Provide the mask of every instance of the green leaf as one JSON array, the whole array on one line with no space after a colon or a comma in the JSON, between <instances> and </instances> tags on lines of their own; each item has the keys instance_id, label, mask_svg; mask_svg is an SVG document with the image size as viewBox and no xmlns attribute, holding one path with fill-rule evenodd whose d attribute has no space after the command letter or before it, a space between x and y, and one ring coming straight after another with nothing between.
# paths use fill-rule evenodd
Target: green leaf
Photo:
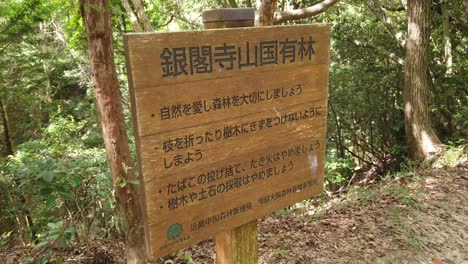
<instances>
[{"instance_id":1,"label":"green leaf","mask_svg":"<svg viewBox=\"0 0 468 264\"><path fill-rule=\"evenodd\" d=\"M67 228L64 230L64 234L72 235L73 234L76 232L75 228Z\"/></svg>"},{"instance_id":2,"label":"green leaf","mask_svg":"<svg viewBox=\"0 0 468 264\"><path fill-rule=\"evenodd\" d=\"M80 176L77 175L73 177L72 180L71 184L73 188L75 188L79 187L82 182L82 180Z\"/></svg>"},{"instance_id":3,"label":"green leaf","mask_svg":"<svg viewBox=\"0 0 468 264\"><path fill-rule=\"evenodd\" d=\"M58 231L53 231L48 234L46 238L49 241L53 241L55 240L61 235L60 230L56 230Z\"/></svg>"},{"instance_id":4,"label":"green leaf","mask_svg":"<svg viewBox=\"0 0 468 264\"><path fill-rule=\"evenodd\" d=\"M62 199L70 201L73 200L74 197L73 196L71 193L62 191L58 191L58 193Z\"/></svg>"},{"instance_id":5,"label":"green leaf","mask_svg":"<svg viewBox=\"0 0 468 264\"><path fill-rule=\"evenodd\" d=\"M20 262L25 264L34 263L34 258L27 256L29 257L25 257L21 258Z\"/></svg>"},{"instance_id":6,"label":"green leaf","mask_svg":"<svg viewBox=\"0 0 468 264\"><path fill-rule=\"evenodd\" d=\"M67 173L63 172L57 172L55 176L58 178L65 178L67 175Z\"/></svg>"},{"instance_id":7,"label":"green leaf","mask_svg":"<svg viewBox=\"0 0 468 264\"><path fill-rule=\"evenodd\" d=\"M44 241L39 243L33 248L37 250L44 248L43 247L47 245L48 245L48 241Z\"/></svg>"},{"instance_id":8,"label":"green leaf","mask_svg":"<svg viewBox=\"0 0 468 264\"><path fill-rule=\"evenodd\" d=\"M53 188L49 187L44 187L46 188L42 188L39 192L40 195L45 196L49 196L54 190Z\"/></svg>"},{"instance_id":9,"label":"green leaf","mask_svg":"<svg viewBox=\"0 0 468 264\"><path fill-rule=\"evenodd\" d=\"M60 221L56 223L52 222L47 223L47 227L49 227L49 229L55 229L60 228L60 227L62 223L61 221Z\"/></svg>"},{"instance_id":10,"label":"green leaf","mask_svg":"<svg viewBox=\"0 0 468 264\"><path fill-rule=\"evenodd\" d=\"M46 201L46 208L49 209L55 206L56 200L56 196L54 195L52 195L48 197Z\"/></svg>"},{"instance_id":11,"label":"green leaf","mask_svg":"<svg viewBox=\"0 0 468 264\"><path fill-rule=\"evenodd\" d=\"M48 171L41 173L40 177L45 181L49 183L51 183L52 182L54 178L56 173L53 171Z\"/></svg>"}]
</instances>

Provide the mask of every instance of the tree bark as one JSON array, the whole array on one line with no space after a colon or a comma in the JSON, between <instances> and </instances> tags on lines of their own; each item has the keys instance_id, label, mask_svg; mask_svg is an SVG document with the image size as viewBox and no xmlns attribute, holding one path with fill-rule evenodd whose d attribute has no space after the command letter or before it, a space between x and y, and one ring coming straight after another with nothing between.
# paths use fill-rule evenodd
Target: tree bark
<instances>
[{"instance_id":1,"label":"tree bark","mask_svg":"<svg viewBox=\"0 0 468 264\"><path fill-rule=\"evenodd\" d=\"M128 1L129 0L121 0L122 5L123 5L135 31L136 32L141 32L143 31L140 25L137 17L133 11Z\"/></svg>"},{"instance_id":2,"label":"tree bark","mask_svg":"<svg viewBox=\"0 0 468 264\"><path fill-rule=\"evenodd\" d=\"M307 18L318 15L326 11L331 7L336 4L340 0L326 0L322 2L306 8L295 10L288 10L274 13L273 23L274 25L284 22L292 20L297 20Z\"/></svg>"},{"instance_id":3,"label":"tree bark","mask_svg":"<svg viewBox=\"0 0 468 264\"><path fill-rule=\"evenodd\" d=\"M322 2L306 8L294 10L284 10L284 1L281 5L281 12L275 12L276 8L277 8L278 0L257 0L257 7L259 11L258 26L270 26L279 24L287 21L304 19L318 15L328 10L330 7L339 2L339 0L326 0Z\"/></svg>"},{"instance_id":4,"label":"tree bark","mask_svg":"<svg viewBox=\"0 0 468 264\"><path fill-rule=\"evenodd\" d=\"M239 7L236 1L237 0L228 0L229 4L231 8L238 8Z\"/></svg>"},{"instance_id":5,"label":"tree bark","mask_svg":"<svg viewBox=\"0 0 468 264\"><path fill-rule=\"evenodd\" d=\"M153 30L153 29L149 20L149 19L144 11L143 5L141 1L142 0L132 0L132 3L135 10L137 14L139 22L143 25L144 30L147 32L152 32Z\"/></svg>"},{"instance_id":6,"label":"tree bark","mask_svg":"<svg viewBox=\"0 0 468 264\"><path fill-rule=\"evenodd\" d=\"M0 97L0 110L2 122L4 138L5 142L5 153L4 151L5 156L13 155L14 154L12 141L11 139L7 113L6 107L5 107L3 102L3 98Z\"/></svg>"},{"instance_id":7,"label":"tree bark","mask_svg":"<svg viewBox=\"0 0 468 264\"><path fill-rule=\"evenodd\" d=\"M444 1L441 6L442 16L443 21L442 22L443 26L443 30L444 48L445 62L447 67L445 75L448 76L452 74L453 63L452 48L450 36L449 18L448 9L448 5L447 1Z\"/></svg>"},{"instance_id":8,"label":"tree bark","mask_svg":"<svg viewBox=\"0 0 468 264\"><path fill-rule=\"evenodd\" d=\"M217 0L217 3L223 8L229 8L229 7L228 3L224 0Z\"/></svg>"},{"instance_id":9,"label":"tree bark","mask_svg":"<svg viewBox=\"0 0 468 264\"><path fill-rule=\"evenodd\" d=\"M404 104L406 137L408 142L411 156L416 159L424 159L438 151L440 142L430 126L427 95L429 85L427 69L430 34L431 26L430 11L431 0L420 0L416 1L408 1L408 33L406 49L405 68L403 99Z\"/></svg>"},{"instance_id":10,"label":"tree bark","mask_svg":"<svg viewBox=\"0 0 468 264\"><path fill-rule=\"evenodd\" d=\"M259 15L258 20L258 26L270 26L274 25L273 20L273 19L277 5L278 0L258 0L257 3L258 11Z\"/></svg>"},{"instance_id":11,"label":"tree bark","mask_svg":"<svg viewBox=\"0 0 468 264\"><path fill-rule=\"evenodd\" d=\"M126 255L127 263L145 263L146 257L143 223L144 213L141 201L141 194L138 184L129 183L129 181L138 179L135 173L130 151L122 107L122 98L119 87L114 61L111 26L111 18L107 0L80 0L82 14L87 34L89 59L91 68L91 73L94 89L107 156L110 166L117 202L125 225Z\"/></svg>"}]
</instances>

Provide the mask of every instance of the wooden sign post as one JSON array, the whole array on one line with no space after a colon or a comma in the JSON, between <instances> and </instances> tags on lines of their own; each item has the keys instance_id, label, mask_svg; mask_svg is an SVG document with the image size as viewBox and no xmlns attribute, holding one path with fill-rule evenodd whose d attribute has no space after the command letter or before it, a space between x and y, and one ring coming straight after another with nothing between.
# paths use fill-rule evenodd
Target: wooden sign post
<instances>
[{"instance_id":1,"label":"wooden sign post","mask_svg":"<svg viewBox=\"0 0 468 264\"><path fill-rule=\"evenodd\" d=\"M245 257L242 252L256 252L256 240L244 247L237 246L251 238L257 239L255 219L322 192L325 151L330 25L310 25L214 29L188 32L128 34L124 37L138 160L143 179L146 219L145 224L148 258L154 259L213 236L217 238L218 259L236 262L237 256ZM255 263L257 255L254 260L239 259L240 263Z\"/></svg>"},{"instance_id":2,"label":"wooden sign post","mask_svg":"<svg viewBox=\"0 0 468 264\"><path fill-rule=\"evenodd\" d=\"M217 259L217 264L254 264L258 263L258 247L257 224L256 218L255 220L230 230L222 231L215 236ZM226 8L224 9L218 9L206 10L202 12L203 24L205 29L226 28L249 27L254 27L255 15L253 8Z\"/></svg>"}]
</instances>

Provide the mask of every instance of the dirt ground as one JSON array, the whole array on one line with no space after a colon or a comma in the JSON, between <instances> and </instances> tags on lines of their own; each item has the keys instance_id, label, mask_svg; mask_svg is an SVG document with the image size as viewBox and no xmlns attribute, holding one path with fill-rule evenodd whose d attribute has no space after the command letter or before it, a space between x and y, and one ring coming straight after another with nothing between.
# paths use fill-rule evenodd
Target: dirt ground
<instances>
[{"instance_id":1,"label":"dirt ground","mask_svg":"<svg viewBox=\"0 0 468 264\"><path fill-rule=\"evenodd\" d=\"M399 263L468 264L468 163L465 159L454 167L424 170L407 173L363 187L354 187L346 193L321 202L319 207L311 203L300 204L289 210L284 210L259 220L259 263L265 264L288 263L325 263L365 263L382 264ZM123 263L123 245L122 241L97 239L90 244L58 253L59 257L53 256L54 262L73 263ZM165 264L182 263L215 263L216 256L213 240L207 240L156 262ZM0 263L18 263L22 257L35 254L27 249L18 249L0 253Z\"/></svg>"}]
</instances>

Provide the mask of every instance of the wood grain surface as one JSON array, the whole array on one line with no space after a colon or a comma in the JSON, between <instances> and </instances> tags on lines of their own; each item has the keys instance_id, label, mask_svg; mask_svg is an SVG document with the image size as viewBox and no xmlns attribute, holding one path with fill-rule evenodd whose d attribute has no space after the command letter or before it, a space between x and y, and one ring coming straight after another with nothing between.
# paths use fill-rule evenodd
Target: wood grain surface
<instances>
[{"instance_id":1,"label":"wood grain surface","mask_svg":"<svg viewBox=\"0 0 468 264\"><path fill-rule=\"evenodd\" d=\"M246 223L323 191L327 107L330 25L301 25L260 28L244 28L171 33L129 34L125 36L125 42L138 161L145 191L147 249L149 258L153 259ZM211 47L211 72L196 73L191 66L195 59L187 52L194 47L191 52L202 52L201 47ZM226 62L222 68L214 55L215 47L234 46L242 58L237 57L232 69L226 69ZM248 55L253 65L241 68L238 63ZM277 63L260 63L260 57L271 60L274 54ZM277 49L272 54L272 46L260 48L274 43ZM305 54L305 42L308 46L309 54ZM245 50L248 41L249 53Z\"/></svg>"}]
</instances>

